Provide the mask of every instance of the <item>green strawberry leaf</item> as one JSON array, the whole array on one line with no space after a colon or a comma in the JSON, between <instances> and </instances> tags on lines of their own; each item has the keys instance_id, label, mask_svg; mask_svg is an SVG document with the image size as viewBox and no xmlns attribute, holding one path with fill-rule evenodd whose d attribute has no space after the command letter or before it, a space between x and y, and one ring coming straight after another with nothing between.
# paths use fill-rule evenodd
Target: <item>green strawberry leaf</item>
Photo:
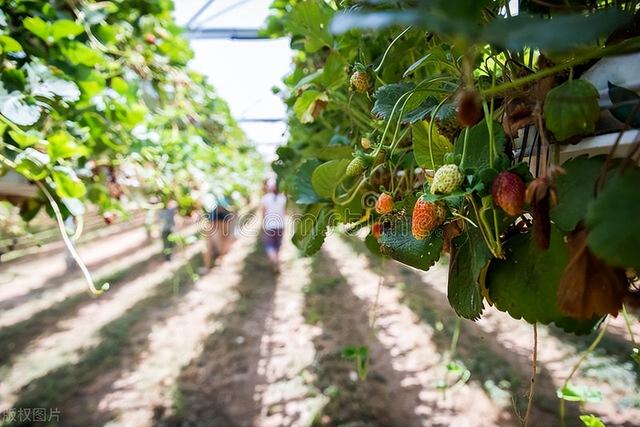
<instances>
[{"instance_id":1,"label":"green strawberry leaf","mask_svg":"<svg viewBox=\"0 0 640 427\"><path fill-rule=\"evenodd\" d=\"M557 391L558 398L568 401L573 402L579 402L584 403L588 402L595 403L601 402L603 399L603 395L601 391L594 389L586 387L580 386L576 386L569 383L565 386Z\"/></svg>"},{"instance_id":2,"label":"green strawberry leaf","mask_svg":"<svg viewBox=\"0 0 640 427\"><path fill-rule=\"evenodd\" d=\"M49 39L50 35L50 24L38 17L27 17L22 22L25 29L26 29L38 37L46 42L53 41Z\"/></svg>"},{"instance_id":3,"label":"green strawberry leaf","mask_svg":"<svg viewBox=\"0 0 640 427\"><path fill-rule=\"evenodd\" d=\"M49 156L32 148L26 148L25 150L17 155L15 159L16 166L15 170L29 180L36 181L46 177L48 173L47 165L49 164L50 160Z\"/></svg>"},{"instance_id":4,"label":"green strawberry leaf","mask_svg":"<svg viewBox=\"0 0 640 427\"><path fill-rule=\"evenodd\" d=\"M73 170L67 167L61 166L54 166L52 174L56 186L55 190L59 197L72 199L75 198L82 198L86 193L86 189L82 181L77 176Z\"/></svg>"},{"instance_id":5,"label":"green strawberry leaf","mask_svg":"<svg viewBox=\"0 0 640 427\"><path fill-rule=\"evenodd\" d=\"M48 153L51 159L64 159L66 158L84 155L87 151L86 147L78 145L70 134L65 131L59 131L47 137L48 143Z\"/></svg>"},{"instance_id":6,"label":"green strawberry leaf","mask_svg":"<svg viewBox=\"0 0 640 427\"><path fill-rule=\"evenodd\" d=\"M411 233L411 223L409 218L408 218L393 225L390 230L385 231L380 238L381 252L400 262L419 269L427 270L439 259L442 250L443 242L442 233L438 230L433 232L425 240L416 240Z\"/></svg>"},{"instance_id":7,"label":"green strawberry leaf","mask_svg":"<svg viewBox=\"0 0 640 427\"><path fill-rule=\"evenodd\" d=\"M573 230L580 220L584 219L589 202L593 199L595 183L604 163L604 157L600 156L590 157L583 155L567 161L562 166L567 172L556 179L556 184L558 200L558 204L550 209L550 214L551 218L559 229L565 232L569 232Z\"/></svg>"},{"instance_id":8,"label":"green strawberry leaf","mask_svg":"<svg viewBox=\"0 0 640 427\"><path fill-rule=\"evenodd\" d=\"M374 255L382 257L383 255L380 249L380 244L378 240L370 233L365 237L364 243L368 250Z\"/></svg>"},{"instance_id":9,"label":"green strawberry leaf","mask_svg":"<svg viewBox=\"0 0 640 427\"><path fill-rule=\"evenodd\" d=\"M413 150L416 161L420 167L435 170L444 164L444 155L453 150L453 146L449 140L438 132L437 126L434 125L431 129L431 138L429 132L430 124L426 121L419 121L411 125L413 145Z\"/></svg>"},{"instance_id":10,"label":"green strawberry leaf","mask_svg":"<svg viewBox=\"0 0 640 427\"><path fill-rule=\"evenodd\" d=\"M79 24L73 21L66 19L62 19L56 21L51 25L50 30L51 35L55 42L64 38L71 39L80 34L84 33L84 28Z\"/></svg>"},{"instance_id":11,"label":"green strawberry leaf","mask_svg":"<svg viewBox=\"0 0 640 427\"><path fill-rule=\"evenodd\" d=\"M596 123L600 113L598 102L599 97L598 90L589 82L585 80L570 80L554 88L547 93L544 103L544 113L545 125L560 142L575 136L592 134L595 130Z\"/></svg>"},{"instance_id":12,"label":"green strawberry leaf","mask_svg":"<svg viewBox=\"0 0 640 427\"><path fill-rule=\"evenodd\" d=\"M316 253L321 247L324 242L326 236L327 228L330 217L330 211L328 207L324 205L312 205L307 209L305 213L296 224L296 229L291 241L297 246L305 256L310 256Z\"/></svg>"},{"instance_id":13,"label":"green strawberry leaf","mask_svg":"<svg viewBox=\"0 0 640 427\"><path fill-rule=\"evenodd\" d=\"M335 190L345 173L346 169L350 162L350 160L344 159L332 160L318 166L314 171L311 177L311 182L316 193L321 197L331 199L333 196Z\"/></svg>"},{"instance_id":14,"label":"green strawberry leaf","mask_svg":"<svg viewBox=\"0 0 640 427\"><path fill-rule=\"evenodd\" d=\"M577 13L554 13L552 19L540 16L531 16L524 13L515 16L493 20L482 30L485 40L512 50L518 50L524 47L537 48L555 51L564 51L589 44L601 37L609 34L630 20L633 16L614 7L610 7L587 15L581 12Z\"/></svg>"},{"instance_id":15,"label":"green strawberry leaf","mask_svg":"<svg viewBox=\"0 0 640 427\"><path fill-rule=\"evenodd\" d=\"M604 190L589 205L586 217L586 222L589 232L587 243L594 254L612 266L640 268L640 224L637 220L640 216L640 169L636 167L629 167L621 175L616 171L608 178Z\"/></svg>"},{"instance_id":16,"label":"green strawberry leaf","mask_svg":"<svg viewBox=\"0 0 640 427\"><path fill-rule=\"evenodd\" d=\"M562 315L557 306L557 289L568 260L568 253L562 235L556 228L552 227L549 250L539 250L530 234L520 234L512 237L504 243L505 259L494 259L490 262L485 282L489 292L490 299L498 310L507 312L515 319L522 318L530 323L555 324L568 332L579 334L589 334L600 319L581 321Z\"/></svg>"},{"instance_id":17,"label":"green strawberry leaf","mask_svg":"<svg viewBox=\"0 0 640 427\"><path fill-rule=\"evenodd\" d=\"M599 418L595 416L590 414L591 415L582 415L579 417L580 419L586 427L605 427L605 425Z\"/></svg>"},{"instance_id":18,"label":"green strawberry leaf","mask_svg":"<svg viewBox=\"0 0 640 427\"><path fill-rule=\"evenodd\" d=\"M334 13L332 9L323 2L302 2L294 5L289 13L285 26L288 30L295 34L303 35L305 37L304 42L306 52L314 52L325 46L331 47L333 43L333 37L328 33L329 22Z\"/></svg>"},{"instance_id":19,"label":"green strawberry leaf","mask_svg":"<svg viewBox=\"0 0 640 427\"><path fill-rule=\"evenodd\" d=\"M73 65L84 65L89 67L93 67L106 61L105 58L100 51L91 48L85 44L77 41L71 41L63 44L61 51Z\"/></svg>"},{"instance_id":20,"label":"green strawberry leaf","mask_svg":"<svg viewBox=\"0 0 640 427\"><path fill-rule=\"evenodd\" d=\"M311 179L313 172L321 163L318 159L308 159L297 169L296 173L288 176L292 179L287 181L292 189L291 193L294 197L296 204L306 205L313 204L318 202L322 199L314 191Z\"/></svg>"},{"instance_id":21,"label":"green strawberry leaf","mask_svg":"<svg viewBox=\"0 0 640 427\"><path fill-rule=\"evenodd\" d=\"M22 52L23 48L18 41L11 37L6 35L0 35L0 48L1 46L0 53Z\"/></svg>"},{"instance_id":22,"label":"green strawberry leaf","mask_svg":"<svg viewBox=\"0 0 640 427\"><path fill-rule=\"evenodd\" d=\"M483 309L483 300L480 290L479 281L481 270L486 267L492 256L485 243L478 229L474 227L467 227L466 231L461 235L453 239L448 284L448 299L451 306L459 316L473 320L479 319Z\"/></svg>"},{"instance_id":23,"label":"green strawberry leaf","mask_svg":"<svg viewBox=\"0 0 640 427\"><path fill-rule=\"evenodd\" d=\"M382 86L376 91L375 96L376 100L371 112L375 116L382 119L390 120L392 115L397 119L403 107L402 120L403 123L413 123L423 119L437 106L438 102L436 98L430 95L430 91L426 89L416 89L416 85L412 83L395 83ZM416 90L412 95L408 95L400 100L401 97L407 93Z\"/></svg>"},{"instance_id":24,"label":"green strawberry leaf","mask_svg":"<svg viewBox=\"0 0 640 427\"><path fill-rule=\"evenodd\" d=\"M489 133L486 119L468 129L467 144L466 153L464 150L465 131L461 132L454 145L454 153L461 156L464 152L465 156L463 160L464 164L459 165L465 171L476 171L490 167L489 144ZM501 153L505 152L506 137L500 124L494 121L492 128L495 142L496 152Z\"/></svg>"},{"instance_id":25,"label":"green strawberry leaf","mask_svg":"<svg viewBox=\"0 0 640 427\"><path fill-rule=\"evenodd\" d=\"M30 147L36 144L41 141L42 137L41 133L32 129L25 132L15 130L11 130L8 132L12 139L22 148Z\"/></svg>"}]
</instances>

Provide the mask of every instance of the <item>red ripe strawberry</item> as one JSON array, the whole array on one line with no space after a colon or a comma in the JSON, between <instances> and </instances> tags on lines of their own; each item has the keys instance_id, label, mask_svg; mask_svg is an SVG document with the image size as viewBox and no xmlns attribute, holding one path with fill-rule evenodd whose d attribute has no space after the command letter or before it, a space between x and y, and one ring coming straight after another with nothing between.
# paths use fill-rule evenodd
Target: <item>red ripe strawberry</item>
<instances>
[{"instance_id":1,"label":"red ripe strawberry","mask_svg":"<svg viewBox=\"0 0 640 427\"><path fill-rule=\"evenodd\" d=\"M492 186L492 195L495 203L511 216L516 216L522 213L525 201L526 186L520 177L514 173L503 171L494 179Z\"/></svg>"},{"instance_id":2,"label":"red ripe strawberry","mask_svg":"<svg viewBox=\"0 0 640 427\"><path fill-rule=\"evenodd\" d=\"M421 240L425 238L435 229L442 224L446 216L446 210L441 204L437 203L427 202L421 198L416 201L413 212L412 219L412 232L414 239Z\"/></svg>"},{"instance_id":3,"label":"red ripe strawberry","mask_svg":"<svg viewBox=\"0 0 640 427\"><path fill-rule=\"evenodd\" d=\"M382 231L382 226L380 223L376 222L377 223L373 223L371 227L371 233L375 239L379 239L381 237Z\"/></svg>"},{"instance_id":4,"label":"red ripe strawberry","mask_svg":"<svg viewBox=\"0 0 640 427\"><path fill-rule=\"evenodd\" d=\"M393 209L394 205L393 198L390 194L386 193L381 193L378 198L375 207L377 213L383 215L390 213Z\"/></svg>"}]
</instances>

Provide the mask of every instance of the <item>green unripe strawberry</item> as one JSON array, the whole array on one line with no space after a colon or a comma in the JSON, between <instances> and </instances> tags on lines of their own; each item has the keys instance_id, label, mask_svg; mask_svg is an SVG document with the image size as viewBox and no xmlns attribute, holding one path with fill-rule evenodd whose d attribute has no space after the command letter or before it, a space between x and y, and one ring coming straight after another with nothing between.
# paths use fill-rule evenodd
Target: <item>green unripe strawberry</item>
<instances>
[{"instance_id":1,"label":"green unripe strawberry","mask_svg":"<svg viewBox=\"0 0 640 427\"><path fill-rule=\"evenodd\" d=\"M368 93L371 88L371 83L369 74L365 71L356 70L352 74L350 78L350 85L353 90L360 93Z\"/></svg>"},{"instance_id":2,"label":"green unripe strawberry","mask_svg":"<svg viewBox=\"0 0 640 427\"><path fill-rule=\"evenodd\" d=\"M368 165L366 161L363 157L359 156L353 159L349 164L346 169L346 175L350 177L354 177L359 175L363 173L366 169Z\"/></svg>"},{"instance_id":3,"label":"green unripe strawberry","mask_svg":"<svg viewBox=\"0 0 640 427\"><path fill-rule=\"evenodd\" d=\"M368 150L371 146L371 140L367 137L362 137L360 142L363 149Z\"/></svg>"},{"instance_id":4,"label":"green unripe strawberry","mask_svg":"<svg viewBox=\"0 0 640 427\"><path fill-rule=\"evenodd\" d=\"M454 164L448 164L442 166L436 171L430 189L433 194L439 193L444 194L449 194L458 189L464 180L464 176L460 171L458 166Z\"/></svg>"}]
</instances>

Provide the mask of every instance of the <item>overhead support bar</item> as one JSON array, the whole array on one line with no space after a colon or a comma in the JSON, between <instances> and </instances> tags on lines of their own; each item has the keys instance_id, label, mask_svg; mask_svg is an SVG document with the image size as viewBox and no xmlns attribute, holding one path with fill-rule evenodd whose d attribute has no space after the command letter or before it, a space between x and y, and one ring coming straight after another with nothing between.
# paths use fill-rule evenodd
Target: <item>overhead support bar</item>
<instances>
[{"instance_id":1,"label":"overhead support bar","mask_svg":"<svg viewBox=\"0 0 640 427\"><path fill-rule=\"evenodd\" d=\"M239 118L235 120L238 122L255 122L274 123L278 123L285 122L287 118Z\"/></svg>"},{"instance_id":2,"label":"overhead support bar","mask_svg":"<svg viewBox=\"0 0 640 427\"><path fill-rule=\"evenodd\" d=\"M200 29L187 30L184 35L190 39L220 39L243 40L255 40L268 39L271 37L259 34L259 29L255 29L249 28L245 29L235 28L198 28Z\"/></svg>"},{"instance_id":3,"label":"overhead support bar","mask_svg":"<svg viewBox=\"0 0 640 427\"><path fill-rule=\"evenodd\" d=\"M185 26L187 28L191 28L192 25L205 10L212 4L214 0L207 0L203 5L188 21Z\"/></svg>"}]
</instances>

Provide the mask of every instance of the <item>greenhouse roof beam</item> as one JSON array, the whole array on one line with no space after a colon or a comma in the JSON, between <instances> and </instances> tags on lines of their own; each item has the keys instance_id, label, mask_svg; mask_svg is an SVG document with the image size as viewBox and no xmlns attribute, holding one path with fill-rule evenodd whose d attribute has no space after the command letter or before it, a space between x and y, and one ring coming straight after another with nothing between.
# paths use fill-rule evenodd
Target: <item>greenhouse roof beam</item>
<instances>
[{"instance_id":1,"label":"greenhouse roof beam","mask_svg":"<svg viewBox=\"0 0 640 427\"><path fill-rule=\"evenodd\" d=\"M260 34L259 29L247 28L197 28L199 29L189 30L184 35L190 39L220 39L243 40L250 40L269 39L268 36Z\"/></svg>"},{"instance_id":2,"label":"greenhouse roof beam","mask_svg":"<svg viewBox=\"0 0 640 427\"><path fill-rule=\"evenodd\" d=\"M207 0L198 10L188 21L185 26L185 27L189 29L195 21L199 18L201 14L205 12L208 7L212 4L214 0Z\"/></svg>"},{"instance_id":3,"label":"greenhouse roof beam","mask_svg":"<svg viewBox=\"0 0 640 427\"><path fill-rule=\"evenodd\" d=\"M239 118L235 120L238 122L259 122L272 123L276 123L285 122L287 118Z\"/></svg>"}]
</instances>

